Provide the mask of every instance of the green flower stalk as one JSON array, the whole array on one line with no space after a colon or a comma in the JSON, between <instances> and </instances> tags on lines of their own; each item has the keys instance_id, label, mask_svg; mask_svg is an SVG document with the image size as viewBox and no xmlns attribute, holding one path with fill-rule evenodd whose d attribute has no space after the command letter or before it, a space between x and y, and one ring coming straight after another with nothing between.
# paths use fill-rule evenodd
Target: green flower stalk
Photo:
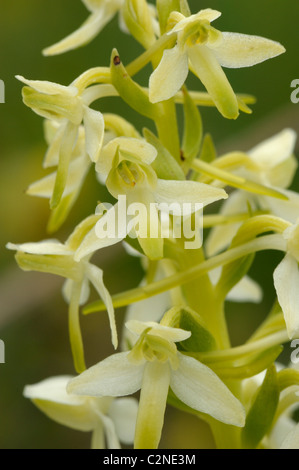
<instances>
[{"instance_id":1,"label":"green flower stalk","mask_svg":"<svg viewBox=\"0 0 299 470\"><path fill-rule=\"evenodd\" d=\"M240 110L248 114L255 98L235 93L223 69L253 66L286 52L281 43L262 37L220 31L213 25L222 13L209 8L191 14L187 0L158 0L153 4L143 0L82 0L91 14L79 29L44 51L45 56L59 54L87 44L118 14L121 30L135 39L145 50L128 65L124 54L120 57L115 44L107 45L111 60L84 72L69 85L17 77L25 86L22 91L24 103L44 119L45 138L48 146L43 165L53 171L28 187L27 194L49 199L51 212L48 229L52 233L62 226L78 199L84 200L82 189L87 173L91 171L110 194L113 204L94 201L94 213L77 225L65 243L52 239L32 243L8 244L7 248L16 251L16 259L21 269L55 274L66 279L62 292L69 306L69 334L75 369L78 374L50 378L25 388L24 395L54 421L78 430L92 433L92 448L120 449L121 443L139 448L158 449L164 430L165 407L172 406L205 421L212 431L217 448L250 449L299 448L299 428L290 414L298 404L299 374L293 364L287 367L279 364L283 344L299 335L298 287L299 237L298 221L299 195L289 189L298 166L295 155L296 132L287 128L247 152L236 150L220 156L211 136L205 133L199 107L210 106L227 119L237 119ZM272 310L267 312L250 338L237 346L232 345L226 315L226 301L260 303L264 290L247 274L257 254L267 250L281 251L284 256L272 274L277 299ZM94 254L122 241L129 256L139 256L145 275L137 287L111 296L103 282L104 273L91 259ZM113 347L120 350L87 368L80 324L80 308L83 304L83 314L107 310ZM109 111L109 97L124 101L138 116L141 132L122 116ZM197 76L206 91L188 90L186 82L189 71ZM115 308L128 307L120 342L117 331L120 324ZM108 112L104 113L91 108L94 102L106 97ZM148 87L141 86L135 77L143 68L147 74ZM87 305L91 284L102 299ZM205 207L216 202L220 209L207 215ZM140 391L139 399L126 397ZM183 126L178 116L182 104ZM212 229L206 238L204 228Z\"/></svg>"}]
</instances>

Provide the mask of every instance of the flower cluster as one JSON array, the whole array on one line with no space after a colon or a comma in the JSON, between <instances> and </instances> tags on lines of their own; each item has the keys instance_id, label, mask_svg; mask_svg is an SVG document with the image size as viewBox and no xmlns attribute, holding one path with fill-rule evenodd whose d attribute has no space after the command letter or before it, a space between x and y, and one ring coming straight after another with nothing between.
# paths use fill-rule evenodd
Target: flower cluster
<instances>
[{"instance_id":1,"label":"flower cluster","mask_svg":"<svg viewBox=\"0 0 299 470\"><path fill-rule=\"evenodd\" d=\"M171 405L208 422L218 447L243 448L298 448L299 430L289 414L298 401L299 372L293 368L275 365L283 344L299 334L299 301L297 287L299 280L299 195L289 189L297 167L294 151L296 136L292 129L286 129L247 152L235 151L217 157L210 135L204 135L198 106L211 105L226 119L236 119L241 111L249 114L252 97L235 94L223 69L253 66L286 51L280 43L262 37L219 31L214 25L222 13L208 8L191 15L187 1L158 1L153 5L144 0L82 0L91 14L79 29L43 52L47 55L59 54L89 43L117 13L122 31L133 36L146 50L126 67L116 49L112 50L110 66L89 69L67 86L17 77L24 84L23 97L24 104L44 118L45 139L49 145L44 160L44 168L55 167L54 171L28 187L28 194L49 199L51 212L48 228L52 234L64 223L78 198L87 173L91 169L115 200L114 204L95 203L95 212L80 223L64 243L54 239L22 244L9 243L6 247L16 251L16 259L21 269L52 273L65 278L63 294L69 306L69 336L77 376L59 376L25 387L24 395L52 419L71 428L92 433L92 448L120 448L120 442L137 448L158 448L162 433L166 406ZM285 254L273 274L277 298L275 306L250 339L238 347L232 347L225 316L225 301L261 302L262 288L247 275L255 254L263 250L279 250ZM139 256L146 274L139 287L111 297L104 283L104 272L90 260L95 253L122 241L130 256ZM113 347L122 349L86 369L80 322L80 307L88 302L91 284L101 299L84 307L84 314L107 309ZM101 112L93 108L95 100L118 96L136 112L152 120L156 130L143 129L143 134L122 116ZM114 308L128 306L122 337L119 342ZM149 63L153 66L146 88L141 86L132 77ZM199 79L206 92L188 91L186 83L189 70ZM180 133L175 104L183 104L184 128ZM218 201L222 204L218 214L206 214L205 207ZM202 241L202 230L211 227L207 240ZM126 397L140 391L139 399Z\"/></svg>"}]
</instances>

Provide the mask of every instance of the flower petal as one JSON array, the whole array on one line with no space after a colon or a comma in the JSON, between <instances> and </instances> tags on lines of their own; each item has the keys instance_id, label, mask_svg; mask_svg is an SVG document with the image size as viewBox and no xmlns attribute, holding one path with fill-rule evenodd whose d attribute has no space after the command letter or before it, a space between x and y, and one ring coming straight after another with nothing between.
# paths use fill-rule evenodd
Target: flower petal
<instances>
[{"instance_id":1,"label":"flower petal","mask_svg":"<svg viewBox=\"0 0 299 470\"><path fill-rule=\"evenodd\" d=\"M72 288L70 297L69 312L69 332L71 348L75 368L78 374L82 372L86 369L84 354L84 349L82 336L80 324L79 311L79 307L80 303L81 295L82 282L72 282Z\"/></svg>"},{"instance_id":2,"label":"flower petal","mask_svg":"<svg viewBox=\"0 0 299 470\"><path fill-rule=\"evenodd\" d=\"M221 16L221 12L208 8L206 9L200 10L199 12L183 19L170 31L173 32L177 32L182 30L186 26L191 23L194 23L198 21L203 21L205 20L211 22L215 20Z\"/></svg>"},{"instance_id":3,"label":"flower petal","mask_svg":"<svg viewBox=\"0 0 299 470\"><path fill-rule=\"evenodd\" d=\"M287 128L275 135L259 144L249 151L248 154L254 162L260 166L264 169L269 169L281 163L290 157L294 151L297 137L296 131Z\"/></svg>"},{"instance_id":4,"label":"flower petal","mask_svg":"<svg viewBox=\"0 0 299 470\"><path fill-rule=\"evenodd\" d=\"M61 199L64 192L67 181L68 173L73 149L76 143L77 138L78 134L78 127L72 123L68 122L65 131L60 147L58 168L57 169L55 183L52 197L50 201L50 205L51 209L57 207Z\"/></svg>"},{"instance_id":5,"label":"flower petal","mask_svg":"<svg viewBox=\"0 0 299 470\"><path fill-rule=\"evenodd\" d=\"M299 424L297 424L295 428L287 435L280 448L281 449L285 450L290 449L299 449Z\"/></svg>"},{"instance_id":6,"label":"flower petal","mask_svg":"<svg viewBox=\"0 0 299 470\"><path fill-rule=\"evenodd\" d=\"M107 448L110 449L121 449L121 448L116 431L113 421L110 417L106 416L102 413L98 411L97 412L103 424L105 435L107 442Z\"/></svg>"},{"instance_id":7,"label":"flower petal","mask_svg":"<svg viewBox=\"0 0 299 470\"><path fill-rule=\"evenodd\" d=\"M108 175L112 167L113 160L118 148L120 149L119 156L121 162L122 157L121 150L125 153L130 155L138 160L142 163L149 165L154 161L157 155L157 150L152 145L147 143L144 139L140 139L129 137L117 137L109 142L102 150L101 154L97 162L96 167L96 171L105 175Z\"/></svg>"},{"instance_id":8,"label":"flower petal","mask_svg":"<svg viewBox=\"0 0 299 470\"><path fill-rule=\"evenodd\" d=\"M102 421L94 430L92 434L91 445L91 449L94 450L105 449L105 436Z\"/></svg>"},{"instance_id":9,"label":"flower petal","mask_svg":"<svg viewBox=\"0 0 299 470\"><path fill-rule=\"evenodd\" d=\"M115 397L129 395L134 393L141 388L144 365L137 365L130 362L127 357L129 353L125 352L112 355L96 365L87 370L79 376L71 380L67 387L67 392L79 395L96 396L100 397L107 396Z\"/></svg>"},{"instance_id":10,"label":"flower petal","mask_svg":"<svg viewBox=\"0 0 299 470\"><path fill-rule=\"evenodd\" d=\"M74 97L78 95L78 89L73 86L66 86L52 82L47 81L33 80L28 80L22 76L18 75L15 77L20 81L33 89L37 92L49 95L63 95L71 97Z\"/></svg>"},{"instance_id":11,"label":"flower petal","mask_svg":"<svg viewBox=\"0 0 299 470\"><path fill-rule=\"evenodd\" d=\"M78 262L83 258L100 249L117 243L121 241L126 237L127 231L127 225L125 222L125 226L121 226L118 231L118 224L119 204L117 203L107 211L85 237L75 253L74 259Z\"/></svg>"},{"instance_id":12,"label":"flower petal","mask_svg":"<svg viewBox=\"0 0 299 470\"><path fill-rule=\"evenodd\" d=\"M178 370L172 371L170 386L179 399L192 408L196 410L210 415L218 420L231 425L242 427L245 423L245 411L242 405L213 371L193 358L185 356L178 352L179 362L180 364Z\"/></svg>"},{"instance_id":13,"label":"flower petal","mask_svg":"<svg viewBox=\"0 0 299 470\"><path fill-rule=\"evenodd\" d=\"M53 166L57 166L59 162L59 154L62 141L65 132L66 124L65 122L59 124L55 131L55 135L53 129L52 124L56 124L55 121L46 120L44 126L45 132L45 136L49 146L45 155L43 163L43 168L48 168ZM49 137L52 137L50 141Z\"/></svg>"},{"instance_id":14,"label":"flower petal","mask_svg":"<svg viewBox=\"0 0 299 470\"><path fill-rule=\"evenodd\" d=\"M191 181L175 181L158 179L157 186L155 192L155 198L158 203L178 203L181 207L176 215L182 215L181 209L184 209L184 204L191 204L192 209L190 213L200 209L200 207L196 207L195 204L201 204L205 206L218 200L228 198L227 194L223 189L217 188L207 184Z\"/></svg>"},{"instance_id":15,"label":"flower petal","mask_svg":"<svg viewBox=\"0 0 299 470\"><path fill-rule=\"evenodd\" d=\"M228 246L229 246L240 225L239 223L232 223L213 227L208 236L205 246L206 252L209 257L221 251ZM224 216L234 215L234 214L243 212L248 211L246 201L247 203L248 198L247 194L239 190L235 190L234 192L230 194L228 199L223 203L220 210L220 214Z\"/></svg>"},{"instance_id":16,"label":"flower petal","mask_svg":"<svg viewBox=\"0 0 299 470\"><path fill-rule=\"evenodd\" d=\"M227 299L234 302L250 302L259 303L262 299L263 294L260 286L253 280L249 276L244 276L234 287L228 294Z\"/></svg>"},{"instance_id":17,"label":"flower petal","mask_svg":"<svg viewBox=\"0 0 299 470\"><path fill-rule=\"evenodd\" d=\"M149 98L152 103L155 103L169 99L177 93L184 83L188 74L188 58L187 54L181 51L177 45L171 49L168 49L164 51L162 58L158 66L150 76L149 85Z\"/></svg>"},{"instance_id":18,"label":"flower petal","mask_svg":"<svg viewBox=\"0 0 299 470\"><path fill-rule=\"evenodd\" d=\"M271 432L270 437L271 448L279 449L284 442L287 438L290 433L291 438L291 432L295 430L296 422L288 416L288 413L283 413L278 419L275 424Z\"/></svg>"},{"instance_id":19,"label":"flower petal","mask_svg":"<svg viewBox=\"0 0 299 470\"><path fill-rule=\"evenodd\" d=\"M84 106L83 118L84 122L85 132L85 137L86 151L90 158L92 162L96 162L99 156L102 146L104 137L104 133L105 125L103 115L98 111L93 110L86 106Z\"/></svg>"},{"instance_id":20,"label":"flower petal","mask_svg":"<svg viewBox=\"0 0 299 470\"><path fill-rule=\"evenodd\" d=\"M158 323L149 321L143 322L136 320L131 320L126 323L126 327L132 332L140 336L146 329L151 328L151 330L147 333L154 335L162 337L171 342L178 342L183 341L191 336L191 332L178 328L174 328L162 325Z\"/></svg>"},{"instance_id":21,"label":"flower petal","mask_svg":"<svg viewBox=\"0 0 299 470\"><path fill-rule=\"evenodd\" d=\"M60 54L77 48L82 46L88 43L94 39L97 35L112 18L114 15L114 13L105 15L102 9L101 10L91 14L87 20L75 31L69 35L65 38L51 46L43 50L43 54L47 56Z\"/></svg>"},{"instance_id":22,"label":"flower petal","mask_svg":"<svg viewBox=\"0 0 299 470\"><path fill-rule=\"evenodd\" d=\"M171 306L171 301L168 292L165 292L160 294L135 303L130 305L127 310L126 317L126 322L129 322L131 320L138 320L141 322L151 321L154 322L159 322L164 314ZM135 343L137 338L136 333L129 332L128 328L124 328L123 334L122 345L122 349L125 350L129 349L129 346L133 346Z\"/></svg>"},{"instance_id":23,"label":"flower petal","mask_svg":"<svg viewBox=\"0 0 299 470\"><path fill-rule=\"evenodd\" d=\"M225 117L229 119L236 119L239 113L239 109L237 99L235 94L212 49L202 45L197 45L188 49L188 54L192 68L197 76L202 82L215 104L220 113Z\"/></svg>"},{"instance_id":24,"label":"flower petal","mask_svg":"<svg viewBox=\"0 0 299 470\"><path fill-rule=\"evenodd\" d=\"M270 208L271 212L275 215L282 218L292 223L294 223L297 221L299 212L299 194L293 191L287 190L279 190L290 199L285 201L274 198L268 197L264 197L268 208Z\"/></svg>"},{"instance_id":25,"label":"flower petal","mask_svg":"<svg viewBox=\"0 0 299 470\"><path fill-rule=\"evenodd\" d=\"M87 398L69 394L66 391L66 387L71 377L67 376L58 376L43 381L34 385L26 386L24 390L24 396L32 400L36 406L50 418L61 424L77 430L86 431L92 431L97 424L98 420L88 403Z\"/></svg>"},{"instance_id":26,"label":"flower petal","mask_svg":"<svg viewBox=\"0 0 299 470\"><path fill-rule=\"evenodd\" d=\"M5 246L11 250L15 250L24 253L42 255L65 255L67 256L72 254L72 251L68 250L65 245L56 240L44 240L44 241L33 243L15 244L9 243Z\"/></svg>"},{"instance_id":27,"label":"flower petal","mask_svg":"<svg viewBox=\"0 0 299 470\"><path fill-rule=\"evenodd\" d=\"M80 305L84 305L87 301L90 295L90 290L89 283L87 279L84 279L82 283L81 290L80 301ZM67 279L64 284L62 289L62 293L64 298L67 303L70 303L71 295L72 290L74 281L70 279Z\"/></svg>"},{"instance_id":28,"label":"flower petal","mask_svg":"<svg viewBox=\"0 0 299 470\"><path fill-rule=\"evenodd\" d=\"M65 189L63 195L65 197L70 194L74 192L80 188L88 169L89 169L90 163L85 157L79 157L74 160L70 163L67 178ZM32 196L36 196L46 198L51 198L53 193L55 182L56 177L57 173L54 172L35 182L28 187L26 193Z\"/></svg>"},{"instance_id":29,"label":"flower petal","mask_svg":"<svg viewBox=\"0 0 299 470\"><path fill-rule=\"evenodd\" d=\"M274 283L279 303L282 309L284 316L289 337L291 339L298 336L299 332L299 276L298 263L292 255L287 254L275 270L273 274L274 279Z\"/></svg>"},{"instance_id":30,"label":"flower petal","mask_svg":"<svg viewBox=\"0 0 299 470\"><path fill-rule=\"evenodd\" d=\"M285 48L279 43L262 37L251 35L247 35L238 33L222 32L222 42L216 44L214 48L211 44L211 47L217 59L222 66L230 68L235 68L252 66L279 55L285 52Z\"/></svg>"},{"instance_id":31,"label":"flower petal","mask_svg":"<svg viewBox=\"0 0 299 470\"><path fill-rule=\"evenodd\" d=\"M134 444L134 449L157 449L161 436L164 420L164 416L170 380L170 367L168 363L163 363L155 361L146 363L144 371L136 427L136 432Z\"/></svg>"},{"instance_id":32,"label":"flower petal","mask_svg":"<svg viewBox=\"0 0 299 470\"><path fill-rule=\"evenodd\" d=\"M112 337L112 343L116 350L118 344L116 324L115 321L114 310L111 297L107 289L104 284L103 279L103 271L99 268L89 263L86 267L86 275L97 291L104 303L107 309L111 331Z\"/></svg>"},{"instance_id":33,"label":"flower petal","mask_svg":"<svg viewBox=\"0 0 299 470\"><path fill-rule=\"evenodd\" d=\"M114 423L117 435L119 437L120 441L127 445L133 444L134 439L135 431L138 408L138 403L136 399L132 398L122 398L118 399L115 399L111 405L109 412L109 416L110 416Z\"/></svg>"}]
</instances>

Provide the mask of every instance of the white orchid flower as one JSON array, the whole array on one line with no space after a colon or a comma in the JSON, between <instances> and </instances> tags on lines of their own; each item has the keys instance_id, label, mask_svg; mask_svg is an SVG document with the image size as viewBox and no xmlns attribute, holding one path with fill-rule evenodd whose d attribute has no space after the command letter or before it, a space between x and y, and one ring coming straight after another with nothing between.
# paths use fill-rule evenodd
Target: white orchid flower
<instances>
[{"instance_id":1,"label":"white orchid flower","mask_svg":"<svg viewBox=\"0 0 299 470\"><path fill-rule=\"evenodd\" d=\"M235 119L238 115L238 106L237 99L221 67L236 68L252 66L283 53L286 49L280 44L265 38L235 33L221 32L212 27L210 23L215 20L222 14L218 11L210 9L205 9L196 14L186 17L177 12L173 12L169 20L170 24L177 23L167 34L177 33L177 44L172 48L164 51L161 62L152 74L149 83L150 102L157 102L166 100L174 96L182 86L187 78L189 67L202 82L218 109L224 117Z\"/></svg>"},{"instance_id":2,"label":"white orchid flower","mask_svg":"<svg viewBox=\"0 0 299 470\"><path fill-rule=\"evenodd\" d=\"M154 147L141 139L120 137L111 141L103 148L95 169L101 174L107 176L106 186L112 195L120 201L102 217L99 224L86 236L78 250L76 256L78 260L90 253L102 247L115 242L116 238L116 232L119 242L134 228L133 224L127 223L126 213L130 212L129 220L133 221L137 211L142 219L137 236L144 253L151 259L157 259L162 257L163 249L163 224L160 225L159 214L158 210L162 203L166 204L169 208L176 208L174 215L182 215L187 203L191 209L189 215L196 209L196 204L202 204L201 207L227 197L226 191L201 183L190 181L179 181L159 179L150 165L158 154Z\"/></svg>"},{"instance_id":3,"label":"white orchid flower","mask_svg":"<svg viewBox=\"0 0 299 470\"><path fill-rule=\"evenodd\" d=\"M212 370L195 359L182 354L177 349L175 343L189 338L191 333L183 330L164 326L153 322L147 322L143 323L135 320L128 322L127 326L139 339L131 351L115 354L89 369L69 383L67 390L71 393L92 396L123 396L132 394L141 389L140 401L136 426L135 443L135 448L156 448L159 443L163 425L167 397L170 386L175 395L184 403L190 407L200 412L209 414L216 419L234 426L243 426L245 421L245 412L241 404Z\"/></svg>"},{"instance_id":4,"label":"white orchid flower","mask_svg":"<svg viewBox=\"0 0 299 470\"><path fill-rule=\"evenodd\" d=\"M67 180L68 171L73 151L76 144L81 123L84 125L85 137L85 150L91 161L94 162L98 159L103 143L105 125L103 115L98 111L93 110L89 106L93 98L89 89L80 93L74 85L66 86L51 82L43 81L28 80L20 76L16 77L27 86L23 88L23 97L24 103L32 109L37 114L55 122L59 122L59 126L49 148L48 153L47 161L58 160L58 166L53 195L51 199L51 208L55 208L59 203L63 194Z\"/></svg>"},{"instance_id":5,"label":"white orchid flower","mask_svg":"<svg viewBox=\"0 0 299 470\"><path fill-rule=\"evenodd\" d=\"M110 295L103 282L103 271L99 268L89 262L90 256L86 256L79 261L74 260L74 256L77 249L85 235L96 222L100 218L97 216L90 216L78 225L64 245L56 240L47 240L36 243L27 243L19 245L10 243L6 246L9 249L17 251L17 260L21 268L25 270L35 270L41 272L52 273L63 277L67 279L64 285L63 293L69 305L69 328L71 345L76 369L79 373L86 369L85 365L82 339L79 320L79 306L87 302L89 295L89 283L91 283L102 299L106 306L110 323L113 344L116 349L118 342L113 306Z\"/></svg>"},{"instance_id":6,"label":"white orchid flower","mask_svg":"<svg viewBox=\"0 0 299 470\"><path fill-rule=\"evenodd\" d=\"M122 7L124 0L82 0L87 9L90 11L90 15L82 26L68 36L57 43L43 50L43 54L47 56L60 54L77 48L86 44L93 40L100 32L112 19L115 15ZM120 24L123 24L122 19Z\"/></svg>"},{"instance_id":7,"label":"white orchid flower","mask_svg":"<svg viewBox=\"0 0 299 470\"><path fill-rule=\"evenodd\" d=\"M299 220L297 223L289 227L283 232L283 236L287 243L286 255L276 268L273 274L274 282L278 300L283 312L286 324L288 334L290 339L298 337L299 333L299 270L298 266L299 258Z\"/></svg>"},{"instance_id":8,"label":"white orchid flower","mask_svg":"<svg viewBox=\"0 0 299 470\"><path fill-rule=\"evenodd\" d=\"M138 408L137 400L131 398L115 399L108 397L97 398L80 396L67 393L66 389L68 382L74 377L70 376L57 376L42 381L36 384L26 386L24 390L24 396L29 399L44 413L51 419L62 425L69 427L75 430L86 432L92 432L92 449L103 449L107 446L108 449L121 449L120 441L127 445L132 444L134 440L135 426Z\"/></svg>"},{"instance_id":9,"label":"white orchid flower","mask_svg":"<svg viewBox=\"0 0 299 470\"><path fill-rule=\"evenodd\" d=\"M292 182L297 167L297 163L294 154L297 136L294 130L288 128L275 135L259 144L246 153L252 163L250 170L246 168L238 170L237 174L256 182L273 188L278 190L287 196L289 200L283 200L251 193L239 190L235 190L224 203L220 211L222 215L227 216L247 212L249 202L253 210L260 209L265 210L269 210L275 215L283 218L293 223L297 220L299 211L299 198L297 193L286 189ZM237 223L233 223L213 228L206 241L206 250L208 255L211 256L225 248L230 244L240 225Z\"/></svg>"}]
</instances>

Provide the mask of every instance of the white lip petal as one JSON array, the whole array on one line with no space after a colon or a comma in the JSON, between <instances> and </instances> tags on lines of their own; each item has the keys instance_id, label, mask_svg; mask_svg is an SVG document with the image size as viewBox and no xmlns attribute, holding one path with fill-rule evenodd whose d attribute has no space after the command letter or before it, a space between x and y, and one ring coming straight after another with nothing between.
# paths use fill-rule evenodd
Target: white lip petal
<instances>
[{"instance_id":1,"label":"white lip petal","mask_svg":"<svg viewBox=\"0 0 299 470\"><path fill-rule=\"evenodd\" d=\"M191 66L197 76L203 84L211 97L220 113L225 117L229 119L236 119L239 114L239 109L237 99L233 90L215 55L214 50L203 45L197 45L188 49L188 54Z\"/></svg>"}]
</instances>

